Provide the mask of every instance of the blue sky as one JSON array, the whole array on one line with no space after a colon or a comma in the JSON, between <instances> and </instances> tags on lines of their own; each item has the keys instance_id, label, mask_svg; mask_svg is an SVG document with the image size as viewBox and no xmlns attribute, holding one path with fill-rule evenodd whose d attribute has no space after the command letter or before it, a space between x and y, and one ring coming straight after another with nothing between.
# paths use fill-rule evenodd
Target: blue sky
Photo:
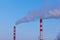
<instances>
[{"instance_id":1,"label":"blue sky","mask_svg":"<svg viewBox=\"0 0 60 40\"><path fill-rule=\"evenodd\" d=\"M42 6L45 1L46 0L0 0L0 40L13 40L13 27L15 23L17 20L22 18L28 15L29 11L36 10L42 7ZM17 30L17 40L39 40L39 36L40 32L39 33L39 28L40 22L39 24L39 19L38 19L35 21L29 22L20 24L16 26ZM54 40L59 32L60 30L60 19L43 19L43 28L44 32L43 30L43 36L44 40ZM52 3L52 4L57 1L53 0Z\"/></svg>"}]
</instances>

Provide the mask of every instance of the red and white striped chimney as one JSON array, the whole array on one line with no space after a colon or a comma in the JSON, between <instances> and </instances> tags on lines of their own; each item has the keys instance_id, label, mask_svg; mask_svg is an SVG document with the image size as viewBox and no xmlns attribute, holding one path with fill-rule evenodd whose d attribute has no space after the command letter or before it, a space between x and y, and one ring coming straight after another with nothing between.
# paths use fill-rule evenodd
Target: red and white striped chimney
<instances>
[{"instance_id":1,"label":"red and white striped chimney","mask_svg":"<svg viewBox=\"0 0 60 40\"><path fill-rule=\"evenodd\" d=\"M42 18L40 18L40 40L43 40L43 31L42 22Z\"/></svg>"},{"instance_id":2,"label":"red and white striped chimney","mask_svg":"<svg viewBox=\"0 0 60 40\"><path fill-rule=\"evenodd\" d=\"M14 37L13 35L13 40L16 40L16 26L14 26L14 35L13 33Z\"/></svg>"}]
</instances>

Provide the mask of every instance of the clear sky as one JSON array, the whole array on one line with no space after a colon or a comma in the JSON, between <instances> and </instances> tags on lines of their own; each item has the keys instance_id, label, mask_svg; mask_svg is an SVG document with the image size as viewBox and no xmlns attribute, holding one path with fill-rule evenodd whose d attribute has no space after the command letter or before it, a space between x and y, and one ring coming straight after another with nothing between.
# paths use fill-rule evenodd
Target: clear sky
<instances>
[{"instance_id":1,"label":"clear sky","mask_svg":"<svg viewBox=\"0 0 60 40\"><path fill-rule=\"evenodd\" d=\"M26 15L30 12L28 11L36 10L42 7L42 6L45 1L46 0L0 0L0 40L13 40L13 27L15 23L17 20L22 18L26 16L28 16ZM39 19L36 20L31 22L29 22L23 23L16 26L17 30L15 31L17 31L17 35L15 36L17 36L17 40L39 40L39 36L40 34L39 30L40 22L39 24ZM43 30L43 36L44 40L54 40L56 37L60 30L60 19L43 19L43 28L44 32ZM55 5L56 0L52 0L52 5L54 3Z\"/></svg>"}]
</instances>

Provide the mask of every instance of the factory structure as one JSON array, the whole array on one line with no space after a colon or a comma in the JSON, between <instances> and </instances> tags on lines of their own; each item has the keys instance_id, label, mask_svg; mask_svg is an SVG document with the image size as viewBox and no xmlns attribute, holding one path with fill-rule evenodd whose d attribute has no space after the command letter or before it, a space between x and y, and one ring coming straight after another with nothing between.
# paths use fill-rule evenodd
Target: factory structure
<instances>
[{"instance_id":1,"label":"factory structure","mask_svg":"<svg viewBox=\"0 0 60 40\"><path fill-rule=\"evenodd\" d=\"M12 31L14 31L13 36L13 40L16 40L16 26L14 26L14 30Z\"/></svg>"},{"instance_id":2,"label":"factory structure","mask_svg":"<svg viewBox=\"0 0 60 40\"><path fill-rule=\"evenodd\" d=\"M43 32L42 21L42 17L40 20L40 40L43 40Z\"/></svg>"},{"instance_id":3,"label":"factory structure","mask_svg":"<svg viewBox=\"0 0 60 40\"><path fill-rule=\"evenodd\" d=\"M42 18L40 18L40 40L43 40L43 31L42 22ZM13 35L13 40L16 40L16 26L14 26Z\"/></svg>"}]
</instances>

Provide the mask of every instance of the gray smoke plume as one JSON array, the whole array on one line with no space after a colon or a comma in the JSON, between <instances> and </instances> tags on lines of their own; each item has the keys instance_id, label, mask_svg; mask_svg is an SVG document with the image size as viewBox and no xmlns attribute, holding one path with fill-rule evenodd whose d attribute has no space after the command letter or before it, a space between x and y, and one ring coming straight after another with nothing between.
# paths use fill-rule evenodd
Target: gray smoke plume
<instances>
[{"instance_id":1,"label":"gray smoke plume","mask_svg":"<svg viewBox=\"0 0 60 40\"><path fill-rule=\"evenodd\" d=\"M53 3L53 2L49 0L50 1L46 1L42 7L43 8L41 8L37 10L33 11L30 12L29 15L28 15L25 17L17 21L16 24L17 25L21 23L32 21L38 18L46 19L51 18L60 18L60 0L54 0L57 2Z\"/></svg>"}]
</instances>

